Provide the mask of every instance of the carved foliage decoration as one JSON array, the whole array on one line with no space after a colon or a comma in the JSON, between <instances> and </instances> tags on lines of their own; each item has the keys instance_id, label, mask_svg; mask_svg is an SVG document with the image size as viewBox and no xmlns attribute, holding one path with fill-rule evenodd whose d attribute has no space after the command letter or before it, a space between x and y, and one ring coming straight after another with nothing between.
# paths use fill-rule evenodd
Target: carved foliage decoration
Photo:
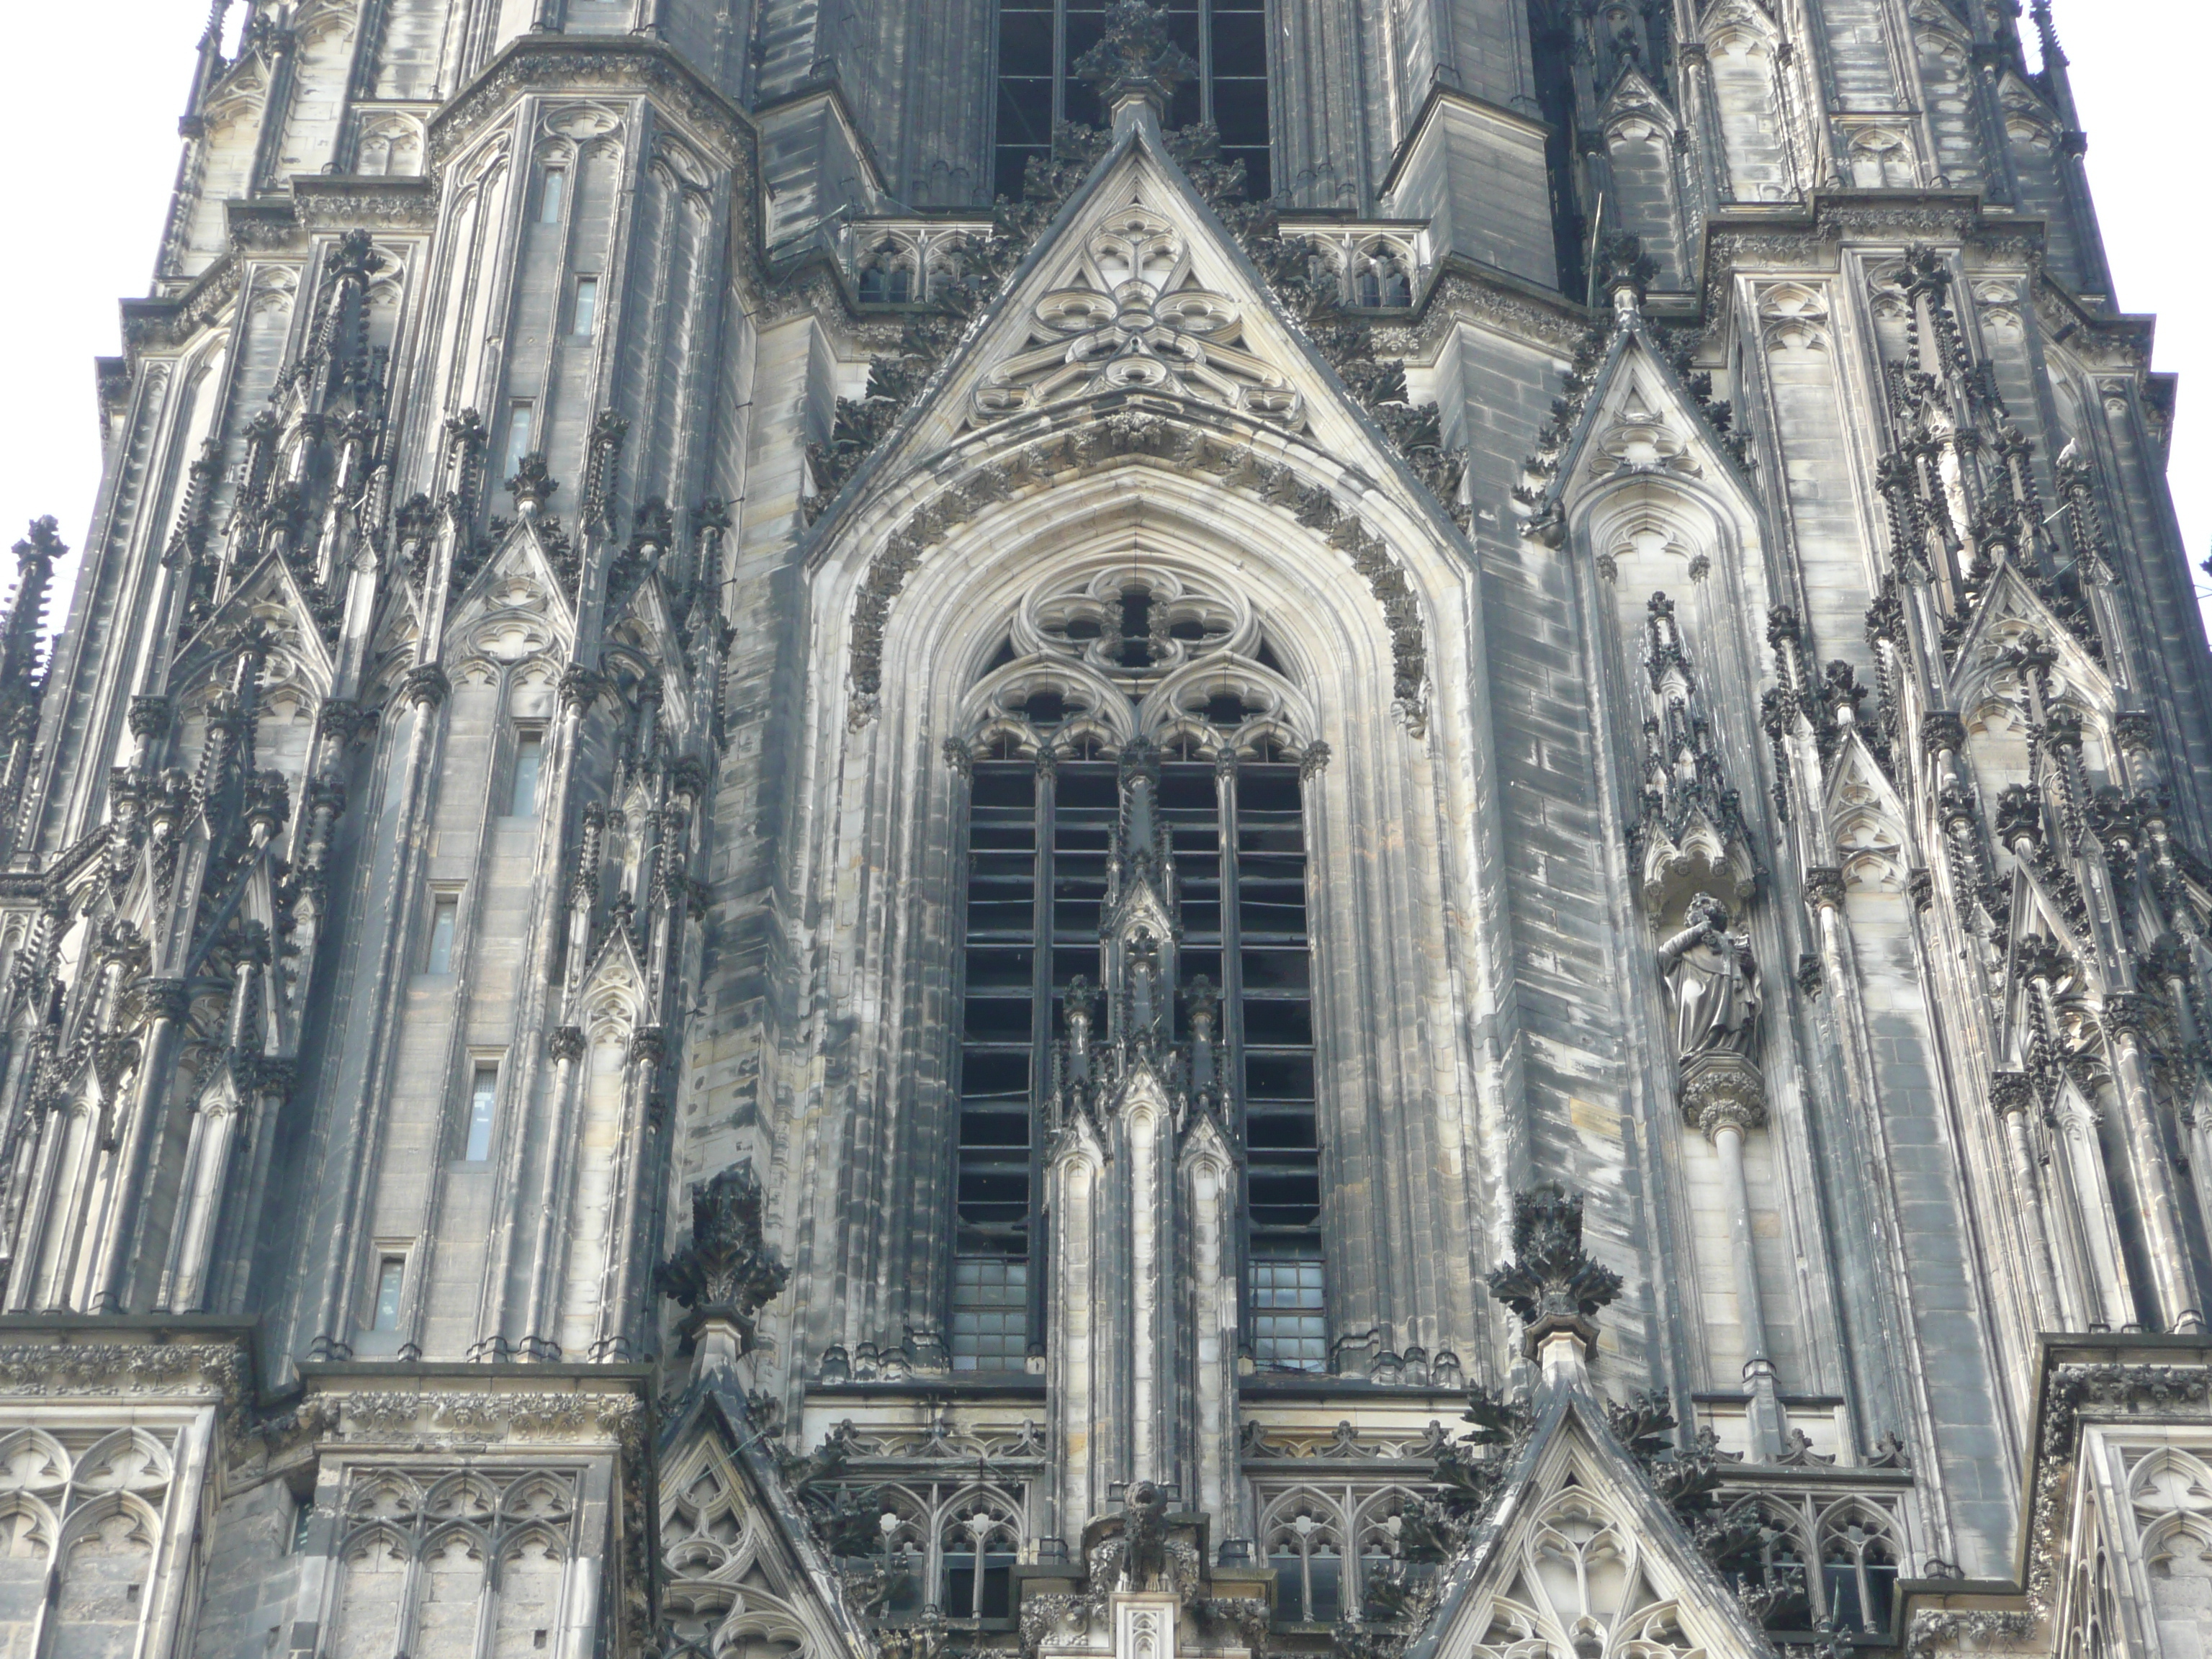
<instances>
[{"instance_id":1,"label":"carved foliage decoration","mask_svg":"<svg viewBox=\"0 0 2212 1659\"><path fill-rule=\"evenodd\" d=\"M1543 1339L1556 1333L1570 1332L1594 1348L1595 1335L1595 1315L1618 1297L1623 1285L1619 1274L1589 1257L1583 1248L1583 1200L1554 1183L1547 1183L1515 1195L1512 1230L1515 1260L1493 1270L1488 1280L1492 1295L1509 1307L1527 1327L1527 1352L1533 1357Z\"/></svg>"},{"instance_id":2,"label":"carved foliage decoration","mask_svg":"<svg viewBox=\"0 0 2212 1659\"><path fill-rule=\"evenodd\" d=\"M748 1334L757 1310L781 1292L791 1271L763 1237L763 1194L749 1162L738 1164L692 1189L692 1236L657 1270L656 1283L661 1292L698 1316L708 1311L726 1313Z\"/></svg>"}]
</instances>

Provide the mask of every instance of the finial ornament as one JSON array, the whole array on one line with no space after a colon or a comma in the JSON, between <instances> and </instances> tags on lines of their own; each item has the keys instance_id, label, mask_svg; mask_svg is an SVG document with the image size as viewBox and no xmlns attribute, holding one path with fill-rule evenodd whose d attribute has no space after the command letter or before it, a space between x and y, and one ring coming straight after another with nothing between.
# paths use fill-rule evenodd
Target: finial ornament
<instances>
[{"instance_id":1,"label":"finial ornament","mask_svg":"<svg viewBox=\"0 0 2212 1659\"><path fill-rule=\"evenodd\" d=\"M1103 105L1112 112L1135 99L1149 103L1157 115L1164 117L1177 87L1196 76L1199 66L1170 40L1167 8L1154 9L1141 0L1115 0L1107 9L1103 36L1075 64L1076 76L1096 85Z\"/></svg>"},{"instance_id":2,"label":"finial ornament","mask_svg":"<svg viewBox=\"0 0 2212 1659\"><path fill-rule=\"evenodd\" d=\"M692 1189L692 1236L655 1271L655 1288L690 1311L684 1327L695 1335L711 1325L735 1326L737 1339L730 1359L750 1349L755 1315L781 1291L791 1272L763 1237L763 1191L748 1161L738 1163Z\"/></svg>"},{"instance_id":3,"label":"finial ornament","mask_svg":"<svg viewBox=\"0 0 2212 1659\"><path fill-rule=\"evenodd\" d=\"M1523 1321L1525 1354L1534 1359L1547 1338L1564 1333L1576 1336L1588 1352L1595 1353L1597 1333L1595 1315L1618 1297L1623 1285L1619 1274L1588 1256L1583 1247L1583 1198L1569 1194L1558 1183L1543 1183L1515 1196L1512 1233L1516 1261L1493 1270L1487 1279L1492 1294Z\"/></svg>"}]
</instances>

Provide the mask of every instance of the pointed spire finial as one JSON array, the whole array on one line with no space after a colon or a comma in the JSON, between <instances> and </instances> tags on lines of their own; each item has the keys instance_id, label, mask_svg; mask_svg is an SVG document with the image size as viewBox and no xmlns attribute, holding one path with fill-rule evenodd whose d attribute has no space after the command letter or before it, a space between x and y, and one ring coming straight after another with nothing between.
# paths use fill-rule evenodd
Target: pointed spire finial
<instances>
[{"instance_id":1,"label":"pointed spire finial","mask_svg":"<svg viewBox=\"0 0 2212 1659\"><path fill-rule=\"evenodd\" d=\"M1640 238L1632 234L1617 233L1607 235L1599 244L1596 257L1597 286L1612 301L1617 317L1626 320L1637 315L1657 270L1657 262L1644 251Z\"/></svg>"},{"instance_id":2,"label":"pointed spire finial","mask_svg":"<svg viewBox=\"0 0 2212 1659\"><path fill-rule=\"evenodd\" d=\"M1177 87L1196 76L1199 66L1170 39L1167 8L1155 9L1142 0L1115 0L1106 11L1103 36L1074 65L1077 76L1097 85L1101 100L1111 115L1117 134L1137 106L1149 105L1157 118L1164 118Z\"/></svg>"},{"instance_id":3,"label":"pointed spire finial","mask_svg":"<svg viewBox=\"0 0 2212 1659\"><path fill-rule=\"evenodd\" d=\"M70 550L59 538L58 520L48 515L32 521L26 538L15 544L13 550L19 564L18 587L4 619L4 637L0 637L0 684L12 685L30 680L40 660L40 634L45 617L46 599L55 562Z\"/></svg>"}]
</instances>

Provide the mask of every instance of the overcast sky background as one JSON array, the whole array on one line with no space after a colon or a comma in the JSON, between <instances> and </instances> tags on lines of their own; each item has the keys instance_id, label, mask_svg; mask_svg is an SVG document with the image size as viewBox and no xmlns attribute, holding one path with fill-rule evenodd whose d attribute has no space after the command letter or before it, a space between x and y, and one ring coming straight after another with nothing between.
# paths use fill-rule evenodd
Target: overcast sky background
<instances>
[{"instance_id":1,"label":"overcast sky background","mask_svg":"<svg viewBox=\"0 0 2212 1659\"><path fill-rule=\"evenodd\" d=\"M89 27L83 4L9 8L13 61L36 70L16 76L8 98L9 163L0 172L0 225L7 228L0 264L0 328L4 328L5 396L0 396L0 548L11 543L33 515L54 514L71 546L81 546L93 508L100 465L92 359L119 351L117 299L145 292L179 155L177 129L207 0L100 0ZM2191 562L2212 550L2212 313L2201 295L2212 238L2191 108L2203 94L2200 67L2212 51L2212 9L2191 0L2054 0L2088 143L2088 166L2122 306L2159 316L2154 368L2182 376L2169 472Z\"/></svg>"}]
</instances>

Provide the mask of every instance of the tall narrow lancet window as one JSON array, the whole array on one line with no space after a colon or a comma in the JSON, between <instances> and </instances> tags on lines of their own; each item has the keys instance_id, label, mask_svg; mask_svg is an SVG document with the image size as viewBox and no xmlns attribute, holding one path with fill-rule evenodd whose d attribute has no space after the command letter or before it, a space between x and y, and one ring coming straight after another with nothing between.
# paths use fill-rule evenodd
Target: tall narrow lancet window
<instances>
[{"instance_id":1,"label":"tall narrow lancet window","mask_svg":"<svg viewBox=\"0 0 2212 1659\"><path fill-rule=\"evenodd\" d=\"M1320 1369L1325 1358L1324 1280L1303 789L1310 720L1249 605L1170 572L1124 567L1048 582L1031 595L968 702L971 737L959 752L969 781L950 1347L956 1370L1018 1370L1042 1340L1042 1152L1066 1115L1093 1105L1119 1060L1109 1054L1078 1066L1071 1057L1071 1014L1095 1042L1114 1024L1107 999L1118 994L1101 940L1115 884L1133 868L1132 793L1142 778L1172 866L1163 880L1175 915L1173 1031L1191 1097L1246 1147L1247 1341L1263 1368Z\"/></svg>"},{"instance_id":2,"label":"tall narrow lancet window","mask_svg":"<svg viewBox=\"0 0 2212 1659\"><path fill-rule=\"evenodd\" d=\"M1096 126L1105 124L1095 90L1075 75L1076 64L1100 40L1108 0L1000 0L994 160L994 194L1019 201L1027 161L1049 155L1053 125L1060 120ZM1167 0L1172 38L1200 70L1195 79L1180 88L1167 118L1170 130L1209 121L1220 133L1224 160L1244 161L1251 198L1261 201L1272 195L1267 45L1264 0Z\"/></svg>"}]
</instances>

